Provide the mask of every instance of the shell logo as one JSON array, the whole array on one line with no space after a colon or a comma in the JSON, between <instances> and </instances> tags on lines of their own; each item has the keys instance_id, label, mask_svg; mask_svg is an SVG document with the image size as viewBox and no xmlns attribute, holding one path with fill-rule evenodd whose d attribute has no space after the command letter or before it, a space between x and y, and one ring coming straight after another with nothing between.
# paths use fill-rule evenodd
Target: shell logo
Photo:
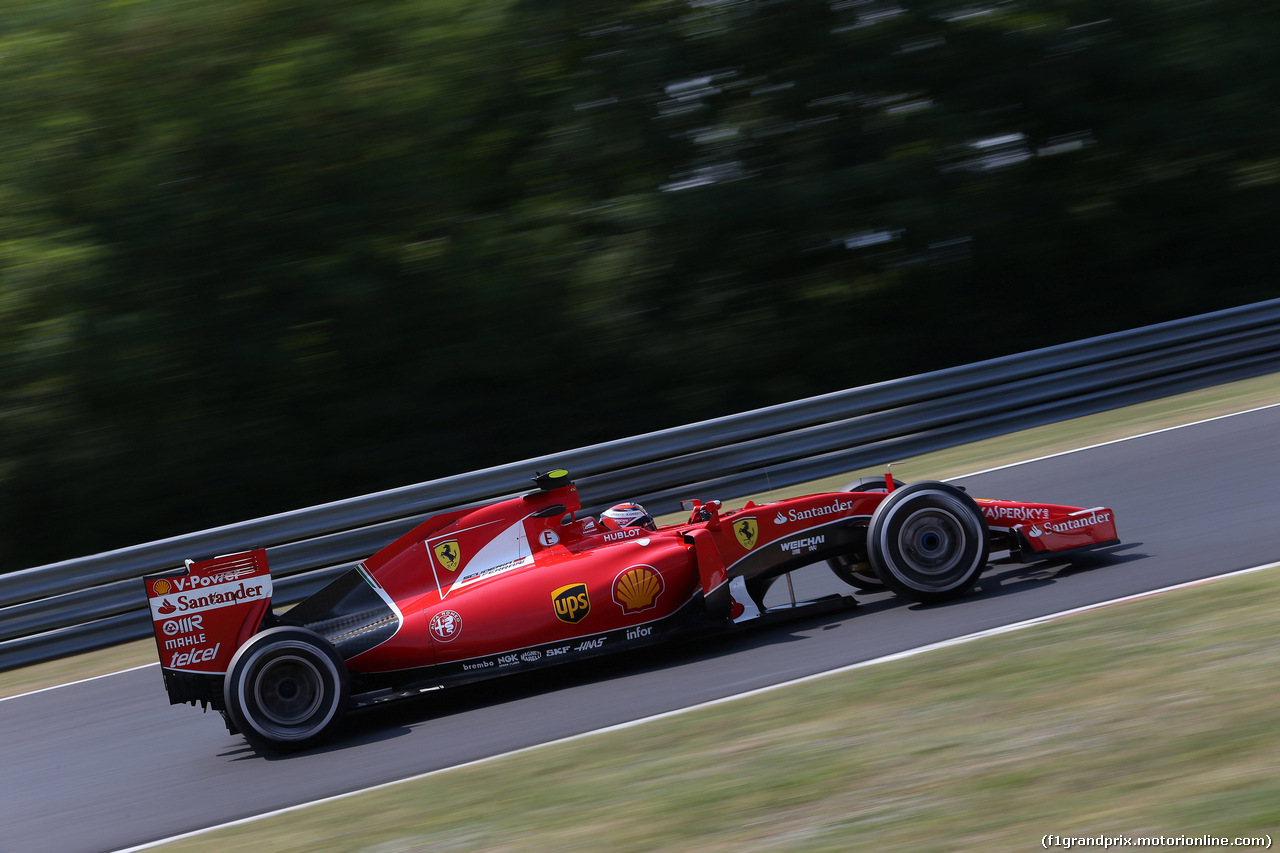
<instances>
[{"instance_id":1,"label":"shell logo","mask_svg":"<svg viewBox=\"0 0 1280 853\"><path fill-rule=\"evenodd\" d=\"M612 589L613 599L621 608L625 615L639 613L656 607L656 601L665 589L665 585L661 575L652 566L642 565L626 569L615 578Z\"/></svg>"},{"instance_id":2,"label":"shell logo","mask_svg":"<svg viewBox=\"0 0 1280 853\"><path fill-rule=\"evenodd\" d=\"M167 595L171 590L171 584L166 580L161 579L156 581L153 585L153 595L158 596L162 596Z\"/></svg>"}]
</instances>

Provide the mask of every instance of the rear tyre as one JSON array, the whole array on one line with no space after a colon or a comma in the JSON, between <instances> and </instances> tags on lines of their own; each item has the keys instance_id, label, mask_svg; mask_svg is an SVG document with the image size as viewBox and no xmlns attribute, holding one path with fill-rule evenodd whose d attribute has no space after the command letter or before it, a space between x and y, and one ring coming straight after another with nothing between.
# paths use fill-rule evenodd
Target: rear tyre
<instances>
[{"instance_id":1,"label":"rear tyre","mask_svg":"<svg viewBox=\"0 0 1280 853\"><path fill-rule=\"evenodd\" d=\"M342 659L328 642L310 630L296 627L276 627L254 636L233 656L224 684L224 699L229 720L254 747L278 751L295 751L314 745L331 732L343 715L350 697L349 677Z\"/></svg>"},{"instance_id":2,"label":"rear tyre","mask_svg":"<svg viewBox=\"0 0 1280 853\"><path fill-rule=\"evenodd\" d=\"M972 498L955 486L938 482L918 482L895 491L876 508L868 528L868 555L871 566L880 580L897 595L923 603L934 603L959 597L973 587L986 565L989 554L988 531L985 518Z\"/></svg>"},{"instance_id":3,"label":"rear tyre","mask_svg":"<svg viewBox=\"0 0 1280 853\"><path fill-rule=\"evenodd\" d=\"M841 580L861 592L870 593L883 591L885 587L863 553L837 556L828 560L828 564L834 574ZM845 485L841 490L845 492L886 492L886 483L883 475L860 478ZM903 488L904 484L894 478L893 482L895 490Z\"/></svg>"}]
</instances>

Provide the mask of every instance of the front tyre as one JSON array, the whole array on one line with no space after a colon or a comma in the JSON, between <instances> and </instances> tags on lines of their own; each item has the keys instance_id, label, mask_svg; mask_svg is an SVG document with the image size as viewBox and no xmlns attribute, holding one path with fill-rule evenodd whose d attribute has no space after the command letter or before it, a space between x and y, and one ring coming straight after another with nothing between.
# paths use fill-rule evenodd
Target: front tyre
<instances>
[{"instance_id":1,"label":"front tyre","mask_svg":"<svg viewBox=\"0 0 1280 853\"><path fill-rule=\"evenodd\" d=\"M923 603L934 603L959 597L973 587L986 565L989 553L987 522L975 502L961 489L942 482L918 482L892 492L876 509L868 528L868 557L878 579L898 595Z\"/></svg>"},{"instance_id":2,"label":"front tyre","mask_svg":"<svg viewBox=\"0 0 1280 853\"><path fill-rule=\"evenodd\" d=\"M863 553L844 554L828 559L828 564L832 572L841 580L863 593L873 593L883 591L885 587ZM842 487L842 492L885 492L887 488L885 476L871 476L857 479ZM905 486L895 478L893 482L895 491Z\"/></svg>"},{"instance_id":3,"label":"front tyre","mask_svg":"<svg viewBox=\"0 0 1280 853\"><path fill-rule=\"evenodd\" d=\"M224 700L230 721L254 747L280 751L292 751L306 748L322 740L337 724L346 709L350 695L349 676L342 659L328 642L314 632L299 627L276 627L255 635L237 651L231 662L224 684Z\"/></svg>"}]
</instances>

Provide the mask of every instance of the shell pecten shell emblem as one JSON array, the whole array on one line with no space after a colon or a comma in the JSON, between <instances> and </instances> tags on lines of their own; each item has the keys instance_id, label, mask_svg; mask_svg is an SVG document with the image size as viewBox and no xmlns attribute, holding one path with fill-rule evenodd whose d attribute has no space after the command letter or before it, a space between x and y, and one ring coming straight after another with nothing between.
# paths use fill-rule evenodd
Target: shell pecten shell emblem
<instances>
[{"instance_id":1,"label":"shell pecten shell emblem","mask_svg":"<svg viewBox=\"0 0 1280 853\"><path fill-rule=\"evenodd\" d=\"M641 565L628 568L616 577L612 587L612 597L626 615L643 612L656 607L656 601L665 589L665 585L661 575L652 566Z\"/></svg>"}]
</instances>

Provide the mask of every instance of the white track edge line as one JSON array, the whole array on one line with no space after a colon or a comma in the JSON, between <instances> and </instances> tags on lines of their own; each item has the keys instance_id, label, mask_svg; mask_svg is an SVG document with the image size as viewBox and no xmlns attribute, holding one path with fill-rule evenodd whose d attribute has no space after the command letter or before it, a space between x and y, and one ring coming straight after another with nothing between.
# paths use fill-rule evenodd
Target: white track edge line
<instances>
[{"instance_id":1,"label":"white track edge line","mask_svg":"<svg viewBox=\"0 0 1280 853\"><path fill-rule=\"evenodd\" d=\"M1094 444L980 470L947 479L950 481L980 475L1070 454L1089 450L1172 431L1278 407L1280 402L1211 417L1185 424L1176 425ZM108 673L58 685L54 685L28 692L0 698L0 702L44 692L62 687L67 687L107 677L126 673L150 666L157 666L159 661L114 672Z\"/></svg>"},{"instance_id":2,"label":"white track edge line","mask_svg":"<svg viewBox=\"0 0 1280 853\"><path fill-rule=\"evenodd\" d=\"M573 742L595 736L619 731L787 688L885 663L902 660L922 654L1012 632L1067 617L1213 582L1280 567L1280 562L1274 562L1100 602L1000 626L902 651L716 699L557 739L367 787L259 814L118 850L112 853L139 853L164 845L239 826L407 783L419 781L448 772L477 766L541 749Z\"/></svg>"},{"instance_id":3,"label":"white track edge line","mask_svg":"<svg viewBox=\"0 0 1280 853\"><path fill-rule=\"evenodd\" d=\"M70 682L48 686L34 690L9 696L0 697L0 702L35 695L64 687L69 687L101 679L124 674L138 670L159 665L159 661L139 665L121 670L83 678Z\"/></svg>"}]
</instances>

